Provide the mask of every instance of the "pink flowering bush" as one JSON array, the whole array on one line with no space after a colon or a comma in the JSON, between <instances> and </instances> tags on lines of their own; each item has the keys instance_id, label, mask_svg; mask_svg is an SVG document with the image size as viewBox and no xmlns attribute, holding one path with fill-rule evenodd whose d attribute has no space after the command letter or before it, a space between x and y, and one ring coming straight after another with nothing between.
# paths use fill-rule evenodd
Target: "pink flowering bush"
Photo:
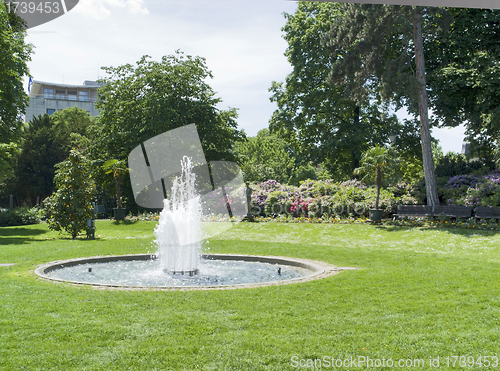
<instances>
[{"instance_id":1,"label":"pink flowering bush","mask_svg":"<svg viewBox=\"0 0 500 371\"><path fill-rule=\"evenodd\" d=\"M343 217L354 216L360 217L368 215L368 210L374 208L376 196L375 188L367 186L359 180L351 180L340 183L334 183L330 181L314 180L302 181L299 187L283 185L273 180L252 186L252 210L254 214L265 216L272 216L287 215L297 217L328 217L339 216ZM389 213L395 212L397 204L414 204L418 202L410 195L410 186L406 184L400 184L389 190L382 190L379 207Z\"/></svg>"},{"instance_id":2,"label":"pink flowering bush","mask_svg":"<svg viewBox=\"0 0 500 371\"><path fill-rule=\"evenodd\" d=\"M500 206L500 171L496 171L479 177L478 176L466 175L452 177L444 187L443 197L449 205L470 206L470 207L481 206L489 206L496 207Z\"/></svg>"}]
</instances>

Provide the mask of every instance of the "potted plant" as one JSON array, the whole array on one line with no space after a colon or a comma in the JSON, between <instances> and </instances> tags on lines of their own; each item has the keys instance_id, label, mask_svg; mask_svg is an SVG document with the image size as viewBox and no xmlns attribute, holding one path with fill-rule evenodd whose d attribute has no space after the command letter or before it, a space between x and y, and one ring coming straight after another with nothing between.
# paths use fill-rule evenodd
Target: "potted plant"
<instances>
[{"instance_id":1,"label":"potted plant","mask_svg":"<svg viewBox=\"0 0 500 371\"><path fill-rule=\"evenodd\" d=\"M129 169L125 166L126 162L123 160L112 159L106 161L102 166L103 170L108 174L112 173L115 180L117 207L113 209L114 217L117 220L121 220L125 219L127 209L122 207L121 196L121 178Z\"/></svg>"},{"instance_id":2,"label":"potted plant","mask_svg":"<svg viewBox=\"0 0 500 371\"><path fill-rule=\"evenodd\" d=\"M376 222L381 222L383 211L379 209L379 205L380 191L382 183L382 179L383 173L396 163L397 159L391 148L377 146L368 149L362 156L360 163L361 166L354 170L354 174L365 174L364 179L371 175L375 175L376 191L375 209L369 209L369 219Z\"/></svg>"}]
</instances>

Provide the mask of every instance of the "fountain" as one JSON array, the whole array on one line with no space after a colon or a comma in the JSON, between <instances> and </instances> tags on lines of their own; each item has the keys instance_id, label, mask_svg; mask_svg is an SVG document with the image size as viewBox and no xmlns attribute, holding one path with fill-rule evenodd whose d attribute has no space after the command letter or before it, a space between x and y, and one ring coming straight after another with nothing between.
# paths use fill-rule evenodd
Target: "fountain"
<instances>
[{"instance_id":1,"label":"fountain","mask_svg":"<svg viewBox=\"0 0 500 371\"><path fill-rule=\"evenodd\" d=\"M321 262L294 258L242 255L202 254L202 241L232 227L244 217L248 218L250 214L246 201L247 193L239 167L232 163L222 161L210 163L210 170L202 152L195 126L189 125L154 137L132 151L129 157L132 184L137 203L145 207L157 207L162 201L163 207L158 224L155 229L156 243L158 250L156 254L149 254L118 256L107 256L73 259L45 264L36 269L35 273L45 279L108 287L177 289L182 288L196 289L254 287L259 286L291 283L321 278L334 274L343 269ZM226 216L215 223L207 222L214 213L220 215L226 212ZM179 150L194 153L194 157L179 156ZM170 193L167 198L166 184L171 184ZM173 161L173 157L178 159L177 165Z\"/></svg>"},{"instance_id":2,"label":"fountain","mask_svg":"<svg viewBox=\"0 0 500 371\"><path fill-rule=\"evenodd\" d=\"M160 214L159 225L155 228L156 242L158 245L158 257L161 266L164 272L172 274L187 274L191 276L198 273L198 258L201 251L201 213L200 196L196 194L195 182L196 178L192 171L193 166L190 158L184 156L181 164L182 170L181 175L174 179L171 191L171 199L164 199L164 209Z\"/></svg>"}]
</instances>

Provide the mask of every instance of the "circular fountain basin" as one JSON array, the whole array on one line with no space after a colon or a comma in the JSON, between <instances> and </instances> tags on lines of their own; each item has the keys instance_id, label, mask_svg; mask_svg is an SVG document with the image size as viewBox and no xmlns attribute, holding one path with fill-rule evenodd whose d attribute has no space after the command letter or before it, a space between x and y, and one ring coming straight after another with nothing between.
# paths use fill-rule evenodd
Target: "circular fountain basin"
<instances>
[{"instance_id":1,"label":"circular fountain basin","mask_svg":"<svg viewBox=\"0 0 500 371\"><path fill-rule=\"evenodd\" d=\"M344 269L323 262L292 258L273 256L206 254L201 256L198 274L191 276L187 274L166 274L162 270L155 254L107 256L74 259L49 263L38 267L34 272L40 277L55 281L106 287L138 289L156 288L163 289L206 289L239 288L286 284L301 282L328 277Z\"/></svg>"}]
</instances>

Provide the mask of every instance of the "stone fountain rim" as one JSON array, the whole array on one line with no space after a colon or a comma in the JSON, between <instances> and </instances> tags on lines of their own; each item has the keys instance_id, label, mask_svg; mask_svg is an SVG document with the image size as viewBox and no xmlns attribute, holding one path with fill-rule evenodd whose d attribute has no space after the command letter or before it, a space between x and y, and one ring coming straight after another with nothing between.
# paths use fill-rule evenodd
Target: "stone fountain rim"
<instances>
[{"instance_id":1,"label":"stone fountain rim","mask_svg":"<svg viewBox=\"0 0 500 371\"><path fill-rule=\"evenodd\" d=\"M126 260L148 260L156 258L156 254L132 254L128 255L100 256L87 257L56 261L51 262L38 266L33 272L43 279L63 283L90 286L97 288L137 290L169 290L176 291L199 290L213 290L246 288L250 288L281 285L304 282L325 278L333 275L343 270L353 268L343 267L339 267L320 261L279 256L246 255L236 254L202 254L201 257L205 259L224 260L238 260L295 266L307 269L310 273L301 277L287 280L263 282L247 284L225 285L199 286L184 286L180 287L168 286L154 286L122 285L102 283L93 283L50 277L46 274L57 269L77 265L91 263L99 263Z\"/></svg>"}]
</instances>

